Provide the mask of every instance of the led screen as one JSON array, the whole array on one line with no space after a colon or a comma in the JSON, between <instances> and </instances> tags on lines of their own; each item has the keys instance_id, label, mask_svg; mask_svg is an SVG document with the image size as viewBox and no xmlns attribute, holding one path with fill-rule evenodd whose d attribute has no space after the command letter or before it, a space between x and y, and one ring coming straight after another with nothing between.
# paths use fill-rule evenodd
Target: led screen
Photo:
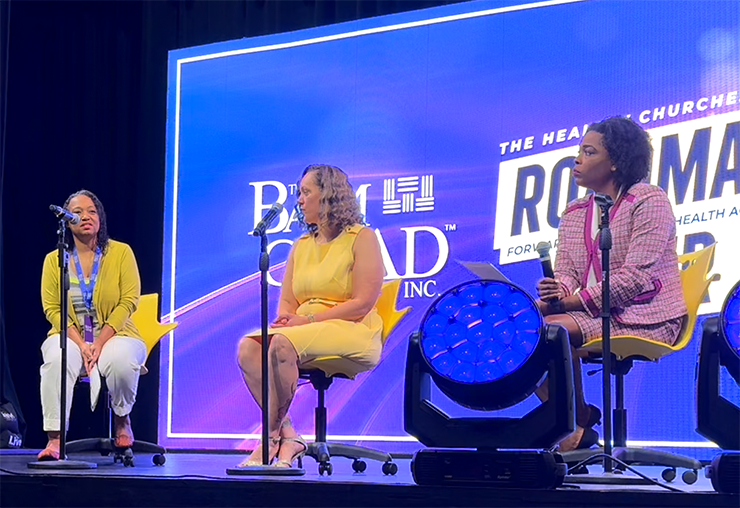
<instances>
[{"instance_id":1,"label":"led screen","mask_svg":"<svg viewBox=\"0 0 740 508\"><path fill-rule=\"evenodd\" d=\"M643 2L559 1L532 3L519 1L473 2L288 33L172 51L169 57L166 189L162 315L180 324L162 343L159 440L167 448L247 449L259 434L259 412L244 385L235 357L239 338L260 326L258 240L249 234L274 201L287 205L269 232L270 268L269 315L274 317L284 265L292 242L301 234L294 217L296 183L303 168L312 163L334 164L348 172L367 222L380 240L388 280L402 278L398 307L412 307L388 339L379 366L353 381L336 381L328 393L329 437L369 444L391 451L411 451L421 446L403 431L403 382L407 340L439 293L475 277L462 262L490 262L516 284L532 292L542 273L534 247L540 241L554 242L560 215L567 202L586 192L574 186L569 171L586 125L615 114L629 115L651 133L655 150L651 181L665 189L674 205L680 254L718 241L711 272L718 275L699 314L714 315L740 274L735 258L740 211L740 12L734 2ZM639 365L629 374L626 388L631 439L657 446L709 447L694 431L694 376L698 339L657 365ZM298 430L309 438L313 433L314 389L300 386L291 411ZM585 378L587 399L600 405L601 375ZM455 415L456 405L443 401L439 405Z\"/></svg>"}]
</instances>

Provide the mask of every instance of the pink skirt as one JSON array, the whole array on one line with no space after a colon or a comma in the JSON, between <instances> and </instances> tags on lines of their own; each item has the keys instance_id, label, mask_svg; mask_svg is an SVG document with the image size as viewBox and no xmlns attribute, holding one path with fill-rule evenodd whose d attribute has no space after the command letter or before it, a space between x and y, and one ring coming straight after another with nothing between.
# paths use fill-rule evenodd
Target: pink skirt
<instances>
[{"instance_id":1,"label":"pink skirt","mask_svg":"<svg viewBox=\"0 0 740 508\"><path fill-rule=\"evenodd\" d=\"M610 332L612 337L617 336L634 336L657 342L673 345L678 339L683 327L685 317L681 317L660 323L637 325L622 323L612 318L610 320ZM584 344L602 336L602 319L599 317L595 318L585 311L574 311L568 313L577 323L581 331Z\"/></svg>"}]
</instances>

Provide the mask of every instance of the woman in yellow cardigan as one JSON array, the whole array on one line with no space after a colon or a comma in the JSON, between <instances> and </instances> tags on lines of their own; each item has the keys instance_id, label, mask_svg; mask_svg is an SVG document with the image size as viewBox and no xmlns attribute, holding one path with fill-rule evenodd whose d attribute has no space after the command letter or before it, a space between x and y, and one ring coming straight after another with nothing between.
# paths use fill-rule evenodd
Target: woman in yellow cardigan
<instances>
[{"instance_id":1,"label":"woman in yellow cardigan","mask_svg":"<svg viewBox=\"0 0 740 508\"><path fill-rule=\"evenodd\" d=\"M134 254L129 246L109 239L104 208L98 198L90 191L82 190L70 196L63 207L80 216L78 225L70 225L66 241L70 259L69 267L70 283L67 328L67 391L66 400L71 402L75 382L81 373L87 373L91 381L91 404L94 409L98 397L101 376L105 378L109 389L114 417L115 446L125 448L132 446L134 439L129 417L136 395L141 367L146 360L146 347L130 318L137 306L140 295L140 279ZM46 256L43 267L41 291L44 312L52 327L41 348L44 362L40 370L44 429L48 434L48 445L38 455L39 460L59 460L61 373L59 278L58 255L56 250ZM71 403L67 405L65 419L67 426Z\"/></svg>"}]
</instances>

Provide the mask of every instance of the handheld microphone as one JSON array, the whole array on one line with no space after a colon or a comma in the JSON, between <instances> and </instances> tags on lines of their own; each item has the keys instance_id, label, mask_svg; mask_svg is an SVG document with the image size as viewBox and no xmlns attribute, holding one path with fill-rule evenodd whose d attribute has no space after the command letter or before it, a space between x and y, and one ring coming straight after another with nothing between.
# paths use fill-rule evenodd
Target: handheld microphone
<instances>
[{"instance_id":1,"label":"handheld microphone","mask_svg":"<svg viewBox=\"0 0 740 508\"><path fill-rule=\"evenodd\" d=\"M554 272L552 266L551 259L549 253L551 248L549 242L539 242L536 247L542 267L544 277L554 279Z\"/></svg>"},{"instance_id":2,"label":"handheld microphone","mask_svg":"<svg viewBox=\"0 0 740 508\"><path fill-rule=\"evenodd\" d=\"M69 223L75 225L79 224L80 220L80 216L65 209L61 207L54 205L50 205L49 208L57 217L59 219Z\"/></svg>"},{"instance_id":3,"label":"handheld microphone","mask_svg":"<svg viewBox=\"0 0 740 508\"><path fill-rule=\"evenodd\" d=\"M262 236L269 227L274 220L282 211L284 207L282 203L276 202L269 210L257 225L252 233L255 236Z\"/></svg>"}]
</instances>

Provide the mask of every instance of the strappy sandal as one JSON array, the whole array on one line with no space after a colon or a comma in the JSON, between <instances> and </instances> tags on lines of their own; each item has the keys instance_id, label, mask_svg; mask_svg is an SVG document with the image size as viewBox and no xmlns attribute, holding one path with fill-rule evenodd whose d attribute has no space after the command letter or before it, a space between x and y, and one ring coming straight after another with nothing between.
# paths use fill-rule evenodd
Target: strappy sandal
<instances>
[{"instance_id":1,"label":"strappy sandal","mask_svg":"<svg viewBox=\"0 0 740 508\"><path fill-rule=\"evenodd\" d=\"M263 466L262 458L262 454L260 453L258 458L255 459L249 458L244 459L241 463L237 465L237 468L251 467L256 466ZM271 445L279 445L282 439L279 438L270 438ZM268 465L273 461L275 457L274 456L269 458ZM279 452L279 446L275 453Z\"/></svg>"},{"instance_id":2,"label":"strappy sandal","mask_svg":"<svg viewBox=\"0 0 740 508\"><path fill-rule=\"evenodd\" d=\"M291 468L293 464L296 460L301 460L305 455L308 450L308 445L304 439L299 436L294 438L282 438L280 441L281 447L284 442L292 442L301 444L303 446L303 450L295 454L291 457L290 461L282 460L276 461L273 465L276 467Z\"/></svg>"}]
</instances>

